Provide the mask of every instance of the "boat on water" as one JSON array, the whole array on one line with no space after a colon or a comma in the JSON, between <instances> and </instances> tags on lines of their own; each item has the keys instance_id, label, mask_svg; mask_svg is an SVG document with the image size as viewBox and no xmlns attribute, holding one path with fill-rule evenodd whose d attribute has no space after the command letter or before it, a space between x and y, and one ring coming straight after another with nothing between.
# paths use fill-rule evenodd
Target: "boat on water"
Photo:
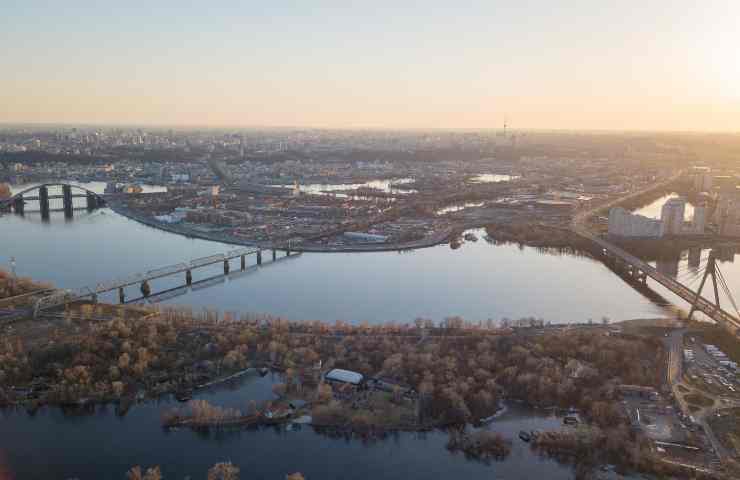
<instances>
[{"instance_id":1,"label":"boat on water","mask_svg":"<svg viewBox=\"0 0 740 480\"><path fill-rule=\"evenodd\" d=\"M175 397L177 401L182 402L186 402L191 400L192 398L192 390L182 390L184 391L179 391L175 393Z\"/></svg>"},{"instance_id":2,"label":"boat on water","mask_svg":"<svg viewBox=\"0 0 740 480\"><path fill-rule=\"evenodd\" d=\"M464 235L464 239L467 241L473 242L477 242L478 240L477 236L474 233L470 232L469 232Z\"/></svg>"},{"instance_id":3,"label":"boat on water","mask_svg":"<svg viewBox=\"0 0 740 480\"><path fill-rule=\"evenodd\" d=\"M523 430L519 432L519 435L520 439L526 442L529 442L532 438L531 434L530 433Z\"/></svg>"}]
</instances>

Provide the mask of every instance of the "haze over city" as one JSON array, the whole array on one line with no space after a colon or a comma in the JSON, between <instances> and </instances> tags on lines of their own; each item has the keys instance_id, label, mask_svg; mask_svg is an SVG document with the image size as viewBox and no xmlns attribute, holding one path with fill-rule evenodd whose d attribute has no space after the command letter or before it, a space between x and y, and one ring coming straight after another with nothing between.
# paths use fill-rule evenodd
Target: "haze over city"
<instances>
[{"instance_id":1,"label":"haze over city","mask_svg":"<svg viewBox=\"0 0 740 480\"><path fill-rule=\"evenodd\" d=\"M0 87L0 123L121 124L191 126L285 126L345 128L500 128L507 119L510 125L533 129L673 130L740 131L740 64L737 60L739 3L733 0L625 2L476 1L463 4L435 1L418 4L381 1L359 5L326 1L287 6L258 2L214 1L205 8L181 2L11 2L3 6L0 22L0 43L4 44Z\"/></svg>"}]
</instances>

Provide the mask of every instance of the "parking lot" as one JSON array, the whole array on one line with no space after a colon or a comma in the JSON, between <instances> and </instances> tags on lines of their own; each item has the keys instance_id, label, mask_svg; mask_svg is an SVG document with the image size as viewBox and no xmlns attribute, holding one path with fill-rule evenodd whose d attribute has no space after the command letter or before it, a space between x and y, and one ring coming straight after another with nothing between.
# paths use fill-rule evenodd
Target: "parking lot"
<instances>
[{"instance_id":1,"label":"parking lot","mask_svg":"<svg viewBox=\"0 0 740 480\"><path fill-rule=\"evenodd\" d=\"M736 373L730 366L720 364L718 359L708 353L701 339L686 335L684 346L684 363L687 382L710 395L716 400L715 406L720 407L722 403L731 406L735 401L740 402L740 382Z\"/></svg>"}]
</instances>

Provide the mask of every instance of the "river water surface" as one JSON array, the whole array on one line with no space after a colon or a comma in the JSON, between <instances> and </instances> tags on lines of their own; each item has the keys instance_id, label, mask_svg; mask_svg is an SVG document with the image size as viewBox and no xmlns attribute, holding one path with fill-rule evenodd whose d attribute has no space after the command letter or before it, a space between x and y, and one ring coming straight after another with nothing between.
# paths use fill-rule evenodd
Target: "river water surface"
<instances>
[{"instance_id":1,"label":"river water surface","mask_svg":"<svg viewBox=\"0 0 740 480\"><path fill-rule=\"evenodd\" d=\"M501 433L513 442L511 455L506 459L487 465L466 459L460 454L453 455L446 450L447 434L440 431L424 433L400 433L375 441L330 437L316 432L308 425L204 434L185 429L167 431L160 428L160 414L180 404L168 398L161 401L136 405L123 417L116 416L114 407L92 407L84 413L63 412L57 408L43 408L32 417L22 412L0 412L0 478L30 479L77 478L82 480L123 479L126 471L135 465L161 465L164 479L205 478L208 467L220 461L231 461L241 468L241 478L278 480L295 471L300 471L309 479L422 479L435 478L572 479L572 469L535 454L516 436L520 430L563 428L561 419L513 405L486 427ZM225 385L198 392L194 396L218 405L244 409L250 399L263 400L272 399L271 386L278 379L269 375L264 378L251 374Z\"/></svg>"},{"instance_id":2,"label":"river water surface","mask_svg":"<svg viewBox=\"0 0 740 480\"><path fill-rule=\"evenodd\" d=\"M263 267L236 273L209 288L194 290L167 301L228 311L246 311L284 316L290 319L381 323L390 321L411 322L418 316L437 320L456 315L473 321L532 316L556 323L582 322L606 316L613 320L663 316L666 312L645 298L600 263L589 258L549 253L515 245L494 245L485 241L485 231L476 230L477 242L466 242L457 250L445 245L407 252L303 254L269 265L270 254L265 253ZM17 275L48 281L59 287L74 289L189 260L232 250L235 246L180 236L146 226L104 208L93 212L77 211L73 220L67 222L61 213L52 215L50 222L42 222L39 214L0 216L0 268L9 268L11 257L15 258ZM155 292L184 285L184 277L157 280L150 285ZM195 281L222 274L222 265L218 265L193 271ZM138 286L126 289L127 300L141 296ZM232 273L240 268L236 259L231 266Z\"/></svg>"},{"instance_id":3,"label":"river water surface","mask_svg":"<svg viewBox=\"0 0 740 480\"><path fill-rule=\"evenodd\" d=\"M235 311L263 312L295 319L345 320L355 322L409 322L419 315L437 320L453 315L476 320L537 316L553 322L581 322L606 316L613 320L664 316L665 311L640 295L600 263L585 257L548 253L512 245L497 246L483 240L485 232L476 229L477 242L465 241L459 249L443 245L411 252L304 254L269 265L269 254L263 266L219 280L214 286L186 293L168 301ZM518 430L558 428L561 420L512 406L489 426L513 440L513 451L506 460L486 465L450 453L444 448L448 436L441 431L423 434L401 433L376 442L329 438L306 426L290 431L274 428L207 435L185 430L166 432L160 428L160 412L176 403L168 399L136 406L124 417L115 416L113 407L98 407L88 414L63 413L59 408L44 408L32 417L23 412L3 412L0 417L0 478L41 478L120 479L132 465L162 465L165 478L204 478L208 466L229 459L242 469L242 478L279 479L294 471L302 471L308 479L437 478L565 479L574 477L571 469L533 454L517 437ZM73 220L66 221L61 214L52 214L50 222L42 222L38 214L0 216L0 267L9 267L11 257L15 257L17 274L74 288L230 250L234 246L182 237L139 224L105 209L92 212L77 211ZM270 399L273 378L249 375L229 384L195 394L221 406L245 408L248 401ZM156 280L153 291L179 286L185 279ZM196 281L222 273L219 266L193 272ZM135 287L127 290L129 299L139 295Z\"/></svg>"}]
</instances>

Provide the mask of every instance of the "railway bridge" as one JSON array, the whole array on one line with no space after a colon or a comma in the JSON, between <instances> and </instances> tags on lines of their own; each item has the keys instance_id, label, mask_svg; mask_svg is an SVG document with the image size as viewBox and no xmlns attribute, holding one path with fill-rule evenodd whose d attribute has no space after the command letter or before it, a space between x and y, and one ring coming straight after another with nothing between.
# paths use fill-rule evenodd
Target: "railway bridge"
<instances>
[{"instance_id":1,"label":"railway bridge","mask_svg":"<svg viewBox=\"0 0 740 480\"><path fill-rule=\"evenodd\" d=\"M39 211L43 219L48 219L51 211L63 211L66 217L71 218L75 209L74 198L85 198L85 208L90 211L105 205L105 201L102 195L80 186L66 183L44 183L26 189L17 193L8 199L0 200L0 210L11 211L23 216L28 211L26 207L29 202L38 202ZM61 208L53 208L52 200L62 200Z\"/></svg>"},{"instance_id":2,"label":"railway bridge","mask_svg":"<svg viewBox=\"0 0 740 480\"><path fill-rule=\"evenodd\" d=\"M126 303L125 288L138 285L143 296L148 298L151 293L150 282L161 278L184 274L186 287L193 285L193 276L192 272L196 269L218 264L222 264L224 274L229 274L232 260L239 258L241 271L247 270L247 257L252 256L256 257L256 265L260 266L263 262L263 249L255 247L247 247L232 250L225 253L212 255L158 268L97 284L93 287L85 287L75 290L57 290L36 300L33 309L34 317L38 317L43 311L61 307L74 302L97 302L99 295L109 292L117 291L120 303ZM278 249L271 249L273 263L278 257ZM286 257L301 253L284 250Z\"/></svg>"}]
</instances>

